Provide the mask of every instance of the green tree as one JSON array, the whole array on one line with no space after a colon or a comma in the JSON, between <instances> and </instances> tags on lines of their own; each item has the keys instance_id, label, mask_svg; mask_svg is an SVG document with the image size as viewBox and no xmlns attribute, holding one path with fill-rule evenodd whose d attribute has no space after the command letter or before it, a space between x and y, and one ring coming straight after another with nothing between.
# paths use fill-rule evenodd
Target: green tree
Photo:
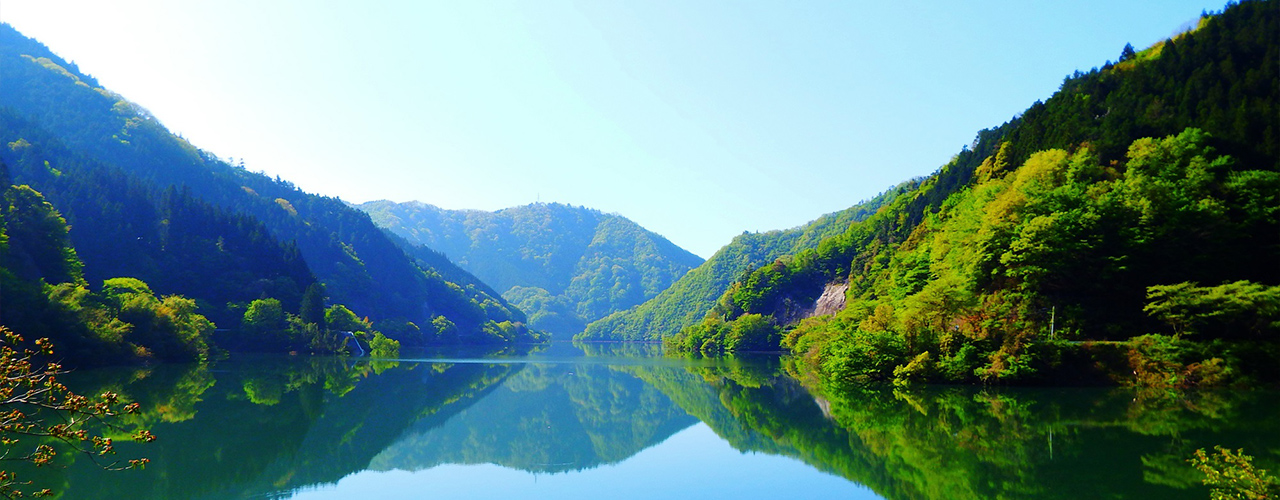
<instances>
[{"instance_id":1,"label":"green tree","mask_svg":"<svg viewBox=\"0 0 1280 500\"><path fill-rule=\"evenodd\" d=\"M431 323L437 341L444 343L453 343L457 342L459 333L456 325L450 320L443 316L436 316Z\"/></svg>"},{"instance_id":2,"label":"green tree","mask_svg":"<svg viewBox=\"0 0 1280 500\"><path fill-rule=\"evenodd\" d=\"M42 278L48 283L83 282L82 265L75 252L69 243L67 224L59 212L37 191L26 185L8 187L3 194L3 203L0 207L0 220L9 239L4 266L14 270L22 277L31 279Z\"/></svg>"},{"instance_id":3,"label":"green tree","mask_svg":"<svg viewBox=\"0 0 1280 500\"><path fill-rule=\"evenodd\" d=\"M245 330L252 334L260 335L283 330L286 326L286 318L280 301L273 298L255 300L251 302L244 315L242 325Z\"/></svg>"},{"instance_id":4,"label":"green tree","mask_svg":"<svg viewBox=\"0 0 1280 500\"><path fill-rule=\"evenodd\" d=\"M1137 56L1134 48L1131 43L1127 43L1124 47L1120 56L1119 62L1122 62L1130 60Z\"/></svg>"},{"instance_id":5,"label":"green tree","mask_svg":"<svg viewBox=\"0 0 1280 500\"><path fill-rule=\"evenodd\" d=\"M113 278L105 281L101 292L102 300L120 322L130 325L124 338L135 346L160 359L179 360L205 360L209 353L209 337L216 326L198 311L197 303L192 299L174 295L157 298L146 283L136 278Z\"/></svg>"},{"instance_id":6,"label":"green tree","mask_svg":"<svg viewBox=\"0 0 1280 500\"><path fill-rule=\"evenodd\" d=\"M371 325L361 320L355 313L345 306L340 304L336 304L325 309L325 324L328 330L338 331L361 332L371 330Z\"/></svg>"},{"instance_id":7,"label":"green tree","mask_svg":"<svg viewBox=\"0 0 1280 500\"><path fill-rule=\"evenodd\" d=\"M299 313L302 320L308 323L319 325L325 325L324 296L324 286L320 283L316 282L311 284L306 290L302 298Z\"/></svg>"},{"instance_id":8,"label":"green tree","mask_svg":"<svg viewBox=\"0 0 1280 500\"><path fill-rule=\"evenodd\" d=\"M130 277L119 277L105 280L102 289L102 294L109 299L118 299L126 296L139 295L154 295L148 284L139 279Z\"/></svg>"},{"instance_id":9,"label":"green tree","mask_svg":"<svg viewBox=\"0 0 1280 500\"><path fill-rule=\"evenodd\" d=\"M1148 287L1147 292L1148 303L1143 309L1147 314L1168 324L1177 335L1203 333L1216 337L1252 335L1280 331L1280 286L1268 286L1243 280L1210 287L1201 287L1189 282L1170 285L1159 285Z\"/></svg>"},{"instance_id":10,"label":"green tree","mask_svg":"<svg viewBox=\"0 0 1280 500\"><path fill-rule=\"evenodd\" d=\"M724 344L725 350L729 352L757 350L772 350L777 349L779 338L779 329L772 321L770 317L758 314L746 314L734 320L725 335Z\"/></svg>"},{"instance_id":11,"label":"green tree","mask_svg":"<svg viewBox=\"0 0 1280 500\"><path fill-rule=\"evenodd\" d=\"M380 332L374 332L372 337L369 342L370 348L370 356L381 358L394 358L399 356L400 347L400 343L393 339L388 338Z\"/></svg>"}]
</instances>

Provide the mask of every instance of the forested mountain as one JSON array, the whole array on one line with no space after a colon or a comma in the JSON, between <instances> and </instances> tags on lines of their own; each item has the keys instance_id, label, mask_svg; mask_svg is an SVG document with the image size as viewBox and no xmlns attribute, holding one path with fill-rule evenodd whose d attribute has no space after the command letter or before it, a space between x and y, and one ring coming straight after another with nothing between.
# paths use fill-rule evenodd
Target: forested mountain
<instances>
[{"instance_id":1,"label":"forested mountain","mask_svg":"<svg viewBox=\"0 0 1280 500\"><path fill-rule=\"evenodd\" d=\"M46 194L71 224L70 238L85 264L85 276L94 284L103 277L131 276L143 279L159 294L184 293L196 299L222 327L234 328L251 300L278 300L286 314L303 314L303 296L315 281L323 284L319 303L341 304L381 324L388 333L409 341L501 341L527 337L524 315L467 273L454 269L445 270L449 278L407 254L372 223L368 216L337 199L307 194L285 181L235 167L173 135L145 110L106 89L37 42L23 36L8 25L0 24L0 141L0 157L9 165L14 182ZM311 324L326 321L312 309Z\"/></svg>"},{"instance_id":2,"label":"forested mountain","mask_svg":"<svg viewBox=\"0 0 1280 500\"><path fill-rule=\"evenodd\" d=\"M420 202L396 203L388 201L376 201L357 205L380 225L410 243L435 249L494 288L528 315L532 327L567 336L581 332L586 323L652 298L703 261L698 257L623 217L586 208L540 203L489 212L472 210L446 210ZM424 251L410 249L416 256Z\"/></svg>"},{"instance_id":3,"label":"forested mountain","mask_svg":"<svg viewBox=\"0 0 1280 500\"><path fill-rule=\"evenodd\" d=\"M73 380L140 402L145 410L122 419L123 428L147 428L165 436L148 447L121 438L118 451L123 457L144 454L155 459L146 469L127 474L103 474L90 457L68 454L57 467L40 467L23 475L42 484L57 485L62 498L93 499L186 499L271 497L281 491L332 483L368 467L372 459L407 432L430 422L442 423L489 393L523 365L462 363L418 368L389 361L313 357L267 358L244 357L212 367L207 364L163 364L133 373L118 368Z\"/></svg>"},{"instance_id":4,"label":"forested mountain","mask_svg":"<svg viewBox=\"0 0 1280 500\"><path fill-rule=\"evenodd\" d=\"M445 464L497 464L504 467L536 472L552 473L584 470L621 462L698 422L655 388L637 378L605 365L527 364L479 401L447 421L425 419L407 430L397 441L378 454L368 467L373 470L424 470ZM598 405L583 402L604 402Z\"/></svg>"},{"instance_id":5,"label":"forested mountain","mask_svg":"<svg viewBox=\"0 0 1280 500\"><path fill-rule=\"evenodd\" d=\"M904 193L914 190L920 182L913 180L900 184L870 200L845 210L823 216L801 227L760 233L742 233L708 260L682 277L655 297L631 309L614 313L590 324L577 338L584 340L658 340L676 333L684 326L697 322L731 283L745 272L783 256L814 247L823 239L841 233L852 223L863 219L875 213L877 209Z\"/></svg>"},{"instance_id":6,"label":"forested mountain","mask_svg":"<svg viewBox=\"0 0 1280 500\"><path fill-rule=\"evenodd\" d=\"M682 370L665 370L643 365L615 367L650 384L741 452L791 456L823 472L855 481L887 499L1094 498L1205 498L1207 491L1197 474L1187 474L1187 458L1196 448L1225 439L1245 449L1272 449L1278 443L1273 392L1260 391L1199 391L1090 388L1055 390L953 386L888 387L863 385L841 394L816 394L774 367L744 363L738 366L689 367ZM1260 456L1257 465L1272 471L1278 455Z\"/></svg>"},{"instance_id":7,"label":"forested mountain","mask_svg":"<svg viewBox=\"0 0 1280 500\"><path fill-rule=\"evenodd\" d=\"M37 339L51 339L57 349L51 353L62 359L82 364L115 362L143 358L182 360L205 359L210 351L209 339L215 325L198 312L196 301L177 295L158 296L141 280L122 277L104 280L99 290L90 293L85 277L85 265L71 244L66 221L55 207L39 192L26 185L13 185L6 162L0 158L0 256L0 332L7 357L26 349L48 354L48 344L41 344ZM267 253L261 258L288 257L281 247L275 247L276 254ZM232 235L245 236L233 222L227 232ZM259 243L238 239L232 245L251 245ZM245 255L231 255L233 260Z\"/></svg>"},{"instance_id":8,"label":"forested mountain","mask_svg":"<svg viewBox=\"0 0 1280 500\"><path fill-rule=\"evenodd\" d=\"M840 386L867 379L970 381L1087 381L1101 378L1155 385L1191 385L1253 379L1276 380L1280 346L1280 105L1279 1L1246 1L1203 19L1196 29L1138 52L1126 46L1117 62L1066 78L1059 92L999 128L981 132L973 149L966 149L913 192L897 198L877 214L809 250L754 270L734 284L701 323L668 340L676 348L708 352L779 345L779 327L786 327L781 344L801 355L801 366ZM839 313L789 324L794 311L811 303L833 284L847 284L847 306Z\"/></svg>"}]
</instances>

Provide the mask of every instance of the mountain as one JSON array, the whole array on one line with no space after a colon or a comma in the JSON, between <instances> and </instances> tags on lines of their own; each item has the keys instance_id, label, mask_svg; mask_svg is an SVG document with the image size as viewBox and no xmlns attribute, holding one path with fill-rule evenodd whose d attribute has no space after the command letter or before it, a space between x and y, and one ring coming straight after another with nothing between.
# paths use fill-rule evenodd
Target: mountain
<instances>
[{"instance_id":1,"label":"mountain","mask_svg":"<svg viewBox=\"0 0 1280 500\"><path fill-rule=\"evenodd\" d=\"M165 436L145 447L126 439L118 439L120 456L148 456L154 461L136 474L102 474L99 465L82 455L67 454L61 467L40 467L23 476L52 487L64 498L97 499L149 499L267 498L285 491L333 483L367 467L378 454L427 421L443 422L485 397L522 366L469 363L441 364L422 369L392 361L351 360L329 357L246 357L220 362L216 369L207 364L160 364L138 372L117 366L74 381L104 391L115 391L143 405L144 410L120 423L127 430L145 427Z\"/></svg>"},{"instance_id":2,"label":"mountain","mask_svg":"<svg viewBox=\"0 0 1280 500\"><path fill-rule=\"evenodd\" d=\"M369 469L419 471L446 464L497 464L507 468L549 473L584 470L621 462L698 422L649 384L607 365L549 364L530 364L523 367L482 399L443 423L426 418L408 429L398 439L369 462Z\"/></svg>"},{"instance_id":3,"label":"mountain","mask_svg":"<svg viewBox=\"0 0 1280 500\"><path fill-rule=\"evenodd\" d=\"M413 245L432 248L501 292L503 297L527 313L532 327L567 336L581 332L586 323L649 300L702 262L700 258L621 216L569 205L539 203L491 212L468 210L446 210L420 202L396 203L388 201L374 201L358 205L378 224Z\"/></svg>"},{"instance_id":4,"label":"mountain","mask_svg":"<svg viewBox=\"0 0 1280 500\"><path fill-rule=\"evenodd\" d=\"M1205 498L1199 474L1188 473L1187 459L1196 449L1227 441L1245 449L1271 449L1277 442L1274 399L1269 391L1154 391L1138 389L1095 388L1031 389L958 386L898 387L882 385L860 386L846 392L818 394L775 367L744 365L728 371L721 366L665 370L639 365L614 368L633 375L661 392L740 452L790 456L816 469L860 484L885 499L1075 498ZM1257 460L1276 463L1274 454Z\"/></svg>"},{"instance_id":5,"label":"mountain","mask_svg":"<svg viewBox=\"0 0 1280 500\"><path fill-rule=\"evenodd\" d=\"M842 232L852 223L874 214L877 209L904 193L914 190L920 181L907 181L870 200L845 210L823 216L801 227L762 233L744 232L706 261L679 279L656 296L633 308L611 314L590 324L575 338L582 340L658 340L676 333L683 327L697 322L736 278L745 272L783 256L814 247L825 238Z\"/></svg>"},{"instance_id":6,"label":"mountain","mask_svg":"<svg viewBox=\"0 0 1280 500\"><path fill-rule=\"evenodd\" d=\"M103 280L101 289L90 293L86 279L86 265L73 245L67 221L48 199L29 185L14 185L8 164L0 158L0 257L0 324L5 352L40 351L41 339L51 340L59 360L82 365L151 359L187 361L207 359L214 324L199 311L195 300L172 293L159 298L145 282L126 276ZM192 266L233 272L237 278L253 280L274 277L272 283L311 279L305 267L292 266L288 249L255 232L251 221L225 218L170 192L159 208L170 216L172 233L219 231L227 236L221 258L205 259ZM144 263L158 266L190 256L191 245L174 244L169 252L154 252L143 256ZM101 180L91 177L79 178L75 169L57 175L73 182ZM226 279L211 279L208 284L213 294L225 292ZM33 146L24 142L10 142L9 149L29 153ZM156 213L143 211L135 213L144 218ZM197 237L190 240L197 247L202 240ZM269 264L273 269L264 269L256 264Z\"/></svg>"},{"instance_id":7,"label":"mountain","mask_svg":"<svg viewBox=\"0 0 1280 500\"><path fill-rule=\"evenodd\" d=\"M389 334L414 343L444 338L475 342L528 338L524 315L469 274L456 269L437 269L406 253L362 213L339 200L303 192L286 181L236 167L170 133L151 113L106 89L37 42L0 23L0 139L0 158L10 165L14 182L45 192L72 225L70 236L86 265L88 278L135 276L153 285L158 294L185 293L205 304L226 327L231 327L249 299L279 299L288 313L301 312L299 302L312 281L322 282L330 303L342 305L387 326Z\"/></svg>"},{"instance_id":8,"label":"mountain","mask_svg":"<svg viewBox=\"0 0 1280 500\"><path fill-rule=\"evenodd\" d=\"M229 213L193 197L189 188L164 188L144 183L121 170L71 151L62 142L5 108L0 108L0 160L7 162L13 183L32 186L65 216L72 228L68 233L70 243L84 263L84 278L91 284L119 276L139 277L163 291L197 297L209 303L206 313L218 323L238 320L225 304L250 301L264 294L279 298L296 309L303 291L316 280L295 247L275 240L260 221L244 215ZM57 278L47 280L51 285L62 281Z\"/></svg>"},{"instance_id":9,"label":"mountain","mask_svg":"<svg viewBox=\"0 0 1280 500\"><path fill-rule=\"evenodd\" d=\"M912 192L896 198L875 215L799 254L756 269L732 285L701 323L668 340L675 349L716 352L740 345L780 345L793 350L822 381L842 386L875 379L963 382L1108 382L1181 386L1279 378L1280 336L1280 180L1280 48L1274 29L1280 21L1280 1L1234 3L1221 14L1202 18L1197 28L1139 51L1125 46L1119 61L1067 77L1059 91L1001 127L980 133L977 141ZM798 313L826 293L847 304L835 314L808 318Z\"/></svg>"}]
</instances>

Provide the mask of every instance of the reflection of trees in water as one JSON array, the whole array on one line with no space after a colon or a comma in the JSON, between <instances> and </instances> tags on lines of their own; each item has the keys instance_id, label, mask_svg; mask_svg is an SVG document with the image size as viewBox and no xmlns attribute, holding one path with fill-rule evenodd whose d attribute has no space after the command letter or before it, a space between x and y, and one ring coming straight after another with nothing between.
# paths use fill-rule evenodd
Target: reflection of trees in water
<instances>
[{"instance_id":1,"label":"reflection of trees in water","mask_svg":"<svg viewBox=\"0 0 1280 500\"><path fill-rule=\"evenodd\" d=\"M663 351L661 343L621 342L584 342L574 341L573 345L584 352L588 358L608 358L612 357L625 358L649 358L663 355Z\"/></svg>"},{"instance_id":2,"label":"reflection of trees in water","mask_svg":"<svg viewBox=\"0 0 1280 500\"><path fill-rule=\"evenodd\" d=\"M489 463L534 472L557 472L586 469L626 459L696 422L660 392L632 376L612 370L601 364L530 364L481 400L445 423L423 421L404 437L377 457L370 467L379 470L394 469L421 470L444 464L472 464Z\"/></svg>"},{"instance_id":3,"label":"reflection of trees in water","mask_svg":"<svg viewBox=\"0 0 1280 500\"><path fill-rule=\"evenodd\" d=\"M85 463L69 463L66 469L45 469L38 472L51 476L49 484L64 484L65 498L165 498L235 498L276 494L307 485L330 483L366 467L373 456L388 446L414 422L426 416L457 411L506 378L519 365L453 364L422 364L330 358L288 358L279 356L219 363L212 366L161 365L144 370L114 369L80 373L81 387L109 388L143 404L145 413L129 423L153 429L161 439L138 449L130 443L119 443L120 453L140 453L153 460L146 470L104 475Z\"/></svg>"},{"instance_id":4,"label":"reflection of trees in water","mask_svg":"<svg viewBox=\"0 0 1280 500\"><path fill-rule=\"evenodd\" d=\"M153 429L161 440L141 448L121 442L120 454L152 458L147 470L104 474L83 463L40 471L69 498L230 498L279 494L305 486L329 483L363 469L421 469L447 463L490 463L537 472L571 471L621 461L700 420L737 449L794 457L820 470L864 484L888 498L1099 497L1204 498L1197 473L1185 461L1194 449L1219 444L1253 453L1259 466L1273 470L1280 461L1280 434L1275 393L1188 392L1111 389L986 389L967 387L860 388L852 391L815 393L784 373L776 358L746 358L685 362L655 357L654 346L600 344L582 347L590 355L585 363L527 364L353 362L347 359L265 357L206 366L162 365L150 368L83 372L69 380L83 393L112 390L141 403L145 411L129 424Z\"/></svg>"},{"instance_id":5,"label":"reflection of trees in water","mask_svg":"<svg viewBox=\"0 0 1280 500\"><path fill-rule=\"evenodd\" d=\"M1185 462L1194 449L1220 443L1255 451L1263 467L1280 463L1280 423L1274 422L1277 406L1275 394L1252 392L1135 391L1120 389L998 389L931 387L904 390L866 388L814 397L791 378L766 370L736 368L731 366L691 368L684 373L654 371L642 367L624 368L657 387L739 449L794 456L819 469L862 483L888 498L993 498L1058 497L1203 498L1208 492L1199 485L1200 476Z\"/></svg>"},{"instance_id":6,"label":"reflection of trees in water","mask_svg":"<svg viewBox=\"0 0 1280 500\"><path fill-rule=\"evenodd\" d=\"M239 359L210 366L162 365L141 370L115 369L81 373L82 386L115 390L143 404L147 412L129 423L154 429L162 440L141 450L154 461L144 472L108 475L95 474L81 463L53 473L51 484L63 484L69 498L232 498L278 494L307 486L329 483L363 469L415 469L442 463L492 463L538 472L576 470L621 461L696 422L656 390L633 377L598 364L495 364L460 362L397 363L335 358L273 358ZM123 443L121 453L132 452L132 446Z\"/></svg>"}]
</instances>

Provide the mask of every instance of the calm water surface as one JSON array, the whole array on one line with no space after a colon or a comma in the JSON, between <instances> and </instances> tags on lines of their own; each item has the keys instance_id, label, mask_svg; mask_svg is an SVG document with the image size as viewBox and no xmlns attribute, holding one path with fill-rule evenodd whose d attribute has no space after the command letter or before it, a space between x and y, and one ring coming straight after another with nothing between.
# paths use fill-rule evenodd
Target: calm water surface
<instances>
[{"instance_id":1,"label":"calm water surface","mask_svg":"<svg viewBox=\"0 0 1280 500\"><path fill-rule=\"evenodd\" d=\"M817 396L784 373L778 359L769 357L727 361L690 361L661 357L652 346L609 344L554 344L528 353L438 352L394 362L326 358L240 357L207 366L174 365L79 372L68 382L84 393L114 390L142 403L146 411L126 425L151 429L160 439L152 444L119 446L122 459L145 455L153 461L145 470L103 473L83 458L63 457L61 467L38 470L30 477L72 499L427 498L893 498L1208 498L1196 472L1185 461L1194 449L1218 444L1245 449L1272 471L1280 461L1280 398L1272 392L1138 392L1116 389L883 388Z\"/></svg>"}]
</instances>

